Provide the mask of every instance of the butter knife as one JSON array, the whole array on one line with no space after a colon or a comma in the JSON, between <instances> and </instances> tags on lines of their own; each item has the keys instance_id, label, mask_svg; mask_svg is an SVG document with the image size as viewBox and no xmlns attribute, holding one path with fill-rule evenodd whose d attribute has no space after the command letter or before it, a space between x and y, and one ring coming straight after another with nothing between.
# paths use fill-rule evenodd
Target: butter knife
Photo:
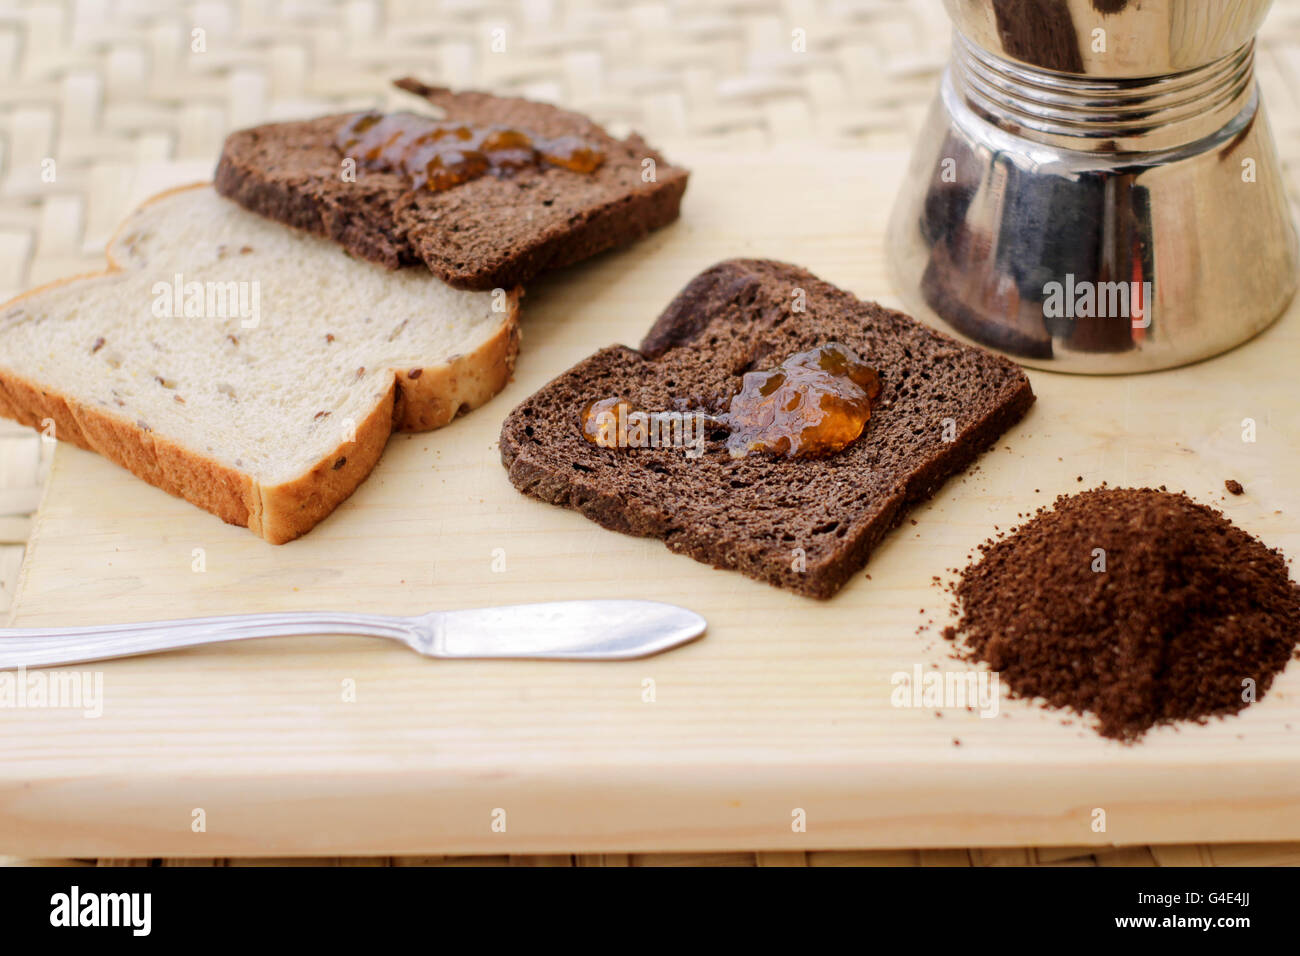
<instances>
[{"instance_id":1,"label":"butter knife","mask_svg":"<svg viewBox=\"0 0 1300 956\"><path fill-rule=\"evenodd\" d=\"M310 635L351 635L390 638L423 655L443 659L511 659L593 661L625 660L653 655L693 640L705 632L706 620L687 609L660 602L612 599L563 601L436 612L410 617L340 612L281 612L79 627L0 629L0 669L31 668L149 654L173 649L256 638Z\"/></svg>"}]
</instances>

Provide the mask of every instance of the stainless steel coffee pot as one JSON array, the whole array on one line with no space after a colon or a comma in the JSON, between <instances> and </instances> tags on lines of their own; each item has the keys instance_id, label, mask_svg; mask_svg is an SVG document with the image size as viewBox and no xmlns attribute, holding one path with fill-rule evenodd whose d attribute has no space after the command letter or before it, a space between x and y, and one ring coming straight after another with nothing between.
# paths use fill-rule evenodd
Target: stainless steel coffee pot
<instances>
[{"instance_id":1,"label":"stainless steel coffee pot","mask_svg":"<svg viewBox=\"0 0 1300 956\"><path fill-rule=\"evenodd\" d=\"M969 340L1005 353L1026 365L1071 372L1120 373L1171 367L1215 355L1257 334L1282 312L1297 288L1298 243L1277 156L1253 74L1254 36L1272 0L944 0L955 27L953 53L891 217L888 240L891 272L908 308Z\"/></svg>"}]
</instances>

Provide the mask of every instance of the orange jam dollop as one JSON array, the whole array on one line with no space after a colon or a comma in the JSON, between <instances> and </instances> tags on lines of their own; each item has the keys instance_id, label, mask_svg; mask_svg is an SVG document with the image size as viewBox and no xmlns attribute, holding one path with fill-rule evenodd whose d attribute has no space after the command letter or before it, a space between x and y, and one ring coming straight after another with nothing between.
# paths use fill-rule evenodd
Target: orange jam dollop
<instances>
[{"instance_id":1,"label":"orange jam dollop","mask_svg":"<svg viewBox=\"0 0 1300 956\"><path fill-rule=\"evenodd\" d=\"M823 457L841 451L860 436L872 413L872 404L881 392L879 375L846 346L834 341L793 355L770 370L744 373L741 386L721 418L730 431L725 444L733 457L742 457L756 451L787 457Z\"/></svg>"},{"instance_id":2,"label":"orange jam dollop","mask_svg":"<svg viewBox=\"0 0 1300 956\"><path fill-rule=\"evenodd\" d=\"M383 113L367 112L350 117L335 137L335 147L367 169L398 172L410 179L413 189L444 190L490 173L501 175L526 166L552 165L582 173L594 172L606 158L601 148L576 136L545 138L505 126L480 126L438 120L408 112Z\"/></svg>"},{"instance_id":3,"label":"orange jam dollop","mask_svg":"<svg viewBox=\"0 0 1300 956\"><path fill-rule=\"evenodd\" d=\"M752 453L764 453L791 458L825 457L843 450L863 433L881 389L879 374L842 343L831 342L791 356L772 369L746 373L726 412L713 416L697 411L712 427L727 431L726 446L732 457L743 457ZM626 427L631 415L642 411L621 397L612 397L590 402L580 415L584 439L602 447L627 447Z\"/></svg>"},{"instance_id":4,"label":"orange jam dollop","mask_svg":"<svg viewBox=\"0 0 1300 956\"><path fill-rule=\"evenodd\" d=\"M583 437L590 443L609 448L627 447L627 417L637 410L628 402L618 397L612 397L595 401L587 405L582 414Z\"/></svg>"}]
</instances>

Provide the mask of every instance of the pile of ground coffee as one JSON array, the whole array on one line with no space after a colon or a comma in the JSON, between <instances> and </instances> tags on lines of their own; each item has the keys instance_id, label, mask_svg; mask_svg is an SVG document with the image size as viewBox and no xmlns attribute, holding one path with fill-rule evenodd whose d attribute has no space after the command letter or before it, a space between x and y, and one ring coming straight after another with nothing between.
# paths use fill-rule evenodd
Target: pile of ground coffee
<instances>
[{"instance_id":1,"label":"pile of ground coffee","mask_svg":"<svg viewBox=\"0 0 1300 956\"><path fill-rule=\"evenodd\" d=\"M981 546L981 555L952 586L961 620L943 636L960 639L959 655L988 663L1017 697L1041 698L1051 705L1094 715L1100 734L1132 742L1156 724L1231 714L1262 696L1296 650L1300 632L1300 586L1290 579L1284 557L1232 524L1220 512L1163 489L1115 489L1104 487L1057 499L1052 508L1042 508L1026 523Z\"/></svg>"}]
</instances>

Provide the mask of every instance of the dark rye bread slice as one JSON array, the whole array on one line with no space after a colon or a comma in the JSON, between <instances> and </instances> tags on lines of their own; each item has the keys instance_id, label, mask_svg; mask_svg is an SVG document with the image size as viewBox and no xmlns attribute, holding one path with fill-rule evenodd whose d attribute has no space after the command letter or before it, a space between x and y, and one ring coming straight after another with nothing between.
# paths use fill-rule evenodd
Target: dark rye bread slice
<instances>
[{"instance_id":1,"label":"dark rye bread slice","mask_svg":"<svg viewBox=\"0 0 1300 956\"><path fill-rule=\"evenodd\" d=\"M501 455L514 485L529 496L576 509L603 526L630 534L663 538L669 549L811 597L829 598L865 563L871 551L913 505L928 498L1024 415L1035 398L1021 368L988 352L962 344L899 313L860 300L795 266L765 260L730 260L697 276L672 302L647 334L639 351L620 346L603 349L551 382L512 411L501 430ZM670 410L682 398L693 408L724 409L746 371L771 367L792 354L833 340L846 344L879 371L883 390L864 434L844 451L823 460L780 459L762 454L732 460L720 441L710 440L704 456L690 460L680 448L606 449L585 441L579 424L583 408L594 400L619 395L643 410ZM955 440L944 442L945 419L952 419ZM806 312L794 312L797 290L803 290ZM805 570L800 571L797 549L803 549Z\"/></svg>"},{"instance_id":2,"label":"dark rye bread slice","mask_svg":"<svg viewBox=\"0 0 1300 956\"><path fill-rule=\"evenodd\" d=\"M235 132L227 138L215 175L216 190L252 211L337 242L356 255L391 268L423 262L439 278L458 289L514 288L546 270L568 265L634 241L676 219L689 173L673 166L635 134L619 141L583 115L532 101L429 87L407 78L396 84L427 99L450 119L476 125L504 125L547 137L576 135L603 148L606 161L591 174L551 166L521 169L508 176L487 175L440 192L413 189L402 173L356 169L356 182L344 182L334 136L351 113L261 126ZM646 160L653 160L654 182L643 181Z\"/></svg>"}]
</instances>

